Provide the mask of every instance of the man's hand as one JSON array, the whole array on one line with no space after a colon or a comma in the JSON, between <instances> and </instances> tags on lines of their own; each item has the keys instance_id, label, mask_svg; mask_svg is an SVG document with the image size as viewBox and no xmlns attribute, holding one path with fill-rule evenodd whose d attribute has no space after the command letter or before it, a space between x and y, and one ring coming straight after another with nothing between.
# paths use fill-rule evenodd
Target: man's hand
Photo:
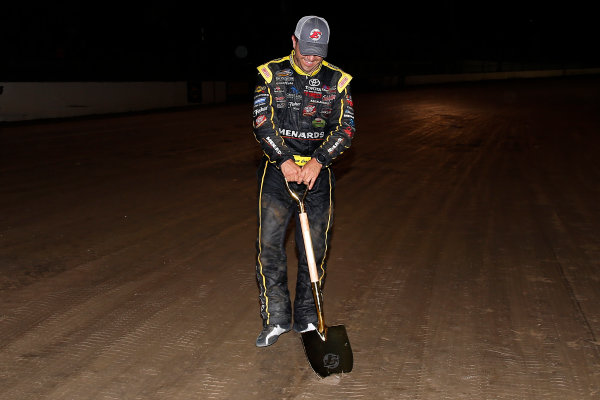
<instances>
[{"instance_id":1,"label":"man's hand","mask_svg":"<svg viewBox=\"0 0 600 400\"><path fill-rule=\"evenodd\" d=\"M285 161L285 162L281 164L280 168L285 178L289 182L295 182L299 184L302 183L301 173L302 171L300 167L291 159L290 159Z\"/></svg>"},{"instance_id":2,"label":"man's hand","mask_svg":"<svg viewBox=\"0 0 600 400\"><path fill-rule=\"evenodd\" d=\"M307 185L310 191L314 185L317 178L322 168L322 166L315 158L311 158L301 169L300 176L301 182Z\"/></svg>"}]
</instances>

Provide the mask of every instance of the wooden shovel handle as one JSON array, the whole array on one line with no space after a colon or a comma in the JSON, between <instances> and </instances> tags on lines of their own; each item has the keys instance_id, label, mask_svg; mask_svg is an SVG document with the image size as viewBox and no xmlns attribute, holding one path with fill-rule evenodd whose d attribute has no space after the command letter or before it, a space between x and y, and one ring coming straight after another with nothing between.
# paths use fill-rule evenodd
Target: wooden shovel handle
<instances>
[{"instance_id":1,"label":"wooden shovel handle","mask_svg":"<svg viewBox=\"0 0 600 400\"><path fill-rule=\"evenodd\" d=\"M311 282L318 282L319 279L313 249L312 242L307 214L303 211L299 216L303 238L304 241L309 272Z\"/></svg>"}]
</instances>

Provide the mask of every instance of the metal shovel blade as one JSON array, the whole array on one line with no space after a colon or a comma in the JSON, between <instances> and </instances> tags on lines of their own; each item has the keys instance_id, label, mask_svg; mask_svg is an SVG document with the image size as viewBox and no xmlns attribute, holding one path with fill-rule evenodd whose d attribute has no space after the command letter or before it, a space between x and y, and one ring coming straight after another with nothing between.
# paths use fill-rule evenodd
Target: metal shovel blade
<instances>
[{"instance_id":1,"label":"metal shovel blade","mask_svg":"<svg viewBox=\"0 0 600 400\"><path fill-rule=\"evenodd\" d=\"M319 376L323 378L335 373L348 373L352 371L353 363L353 354L344 324L335 326L326 327L324 331L324 340L318 330L309 331L301 334L303 344L307 358L312 368Z\"/></svg>"}]
</instances>

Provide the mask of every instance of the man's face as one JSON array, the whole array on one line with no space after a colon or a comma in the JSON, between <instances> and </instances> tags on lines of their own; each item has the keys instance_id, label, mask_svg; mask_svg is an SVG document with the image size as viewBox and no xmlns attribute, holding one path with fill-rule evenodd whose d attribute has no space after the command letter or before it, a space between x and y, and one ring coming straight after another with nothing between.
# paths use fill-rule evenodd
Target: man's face
<instances>
[{"instance_id":1,"label":"man's face","mask_svg":"<svg viewBox=\"0 0 600 400\"><path fill-rule=\"evenodd\" d=\"M314 55L303 55L300 51L299 47L298 42L295 36L292 36L292 40L294 49L294 61L305 73L309 74L316 70L319 66L323 60L323 57L318 56Z\"/></svg>"}]
</instances>

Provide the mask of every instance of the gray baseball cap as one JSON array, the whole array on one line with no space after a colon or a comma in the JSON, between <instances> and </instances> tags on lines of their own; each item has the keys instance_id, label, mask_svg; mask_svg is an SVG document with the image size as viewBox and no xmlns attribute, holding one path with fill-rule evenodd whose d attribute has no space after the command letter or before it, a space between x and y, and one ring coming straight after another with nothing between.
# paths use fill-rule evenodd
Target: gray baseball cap
<instances>
[{"instance_id":1,"label":"gray baseball cap","mask_svg":"<svg viewBox=\"0 0 600 400\"><path fill-rule=\"evenodd\" d=\"M314 16L303 16L298 22L294 34L298 40L299 48L300 52L304 55L315 55L323 57L323 58L327 56L328 45L330 33L328 24L326 20L320 17Z\"/></svg>"}]
</instances>

